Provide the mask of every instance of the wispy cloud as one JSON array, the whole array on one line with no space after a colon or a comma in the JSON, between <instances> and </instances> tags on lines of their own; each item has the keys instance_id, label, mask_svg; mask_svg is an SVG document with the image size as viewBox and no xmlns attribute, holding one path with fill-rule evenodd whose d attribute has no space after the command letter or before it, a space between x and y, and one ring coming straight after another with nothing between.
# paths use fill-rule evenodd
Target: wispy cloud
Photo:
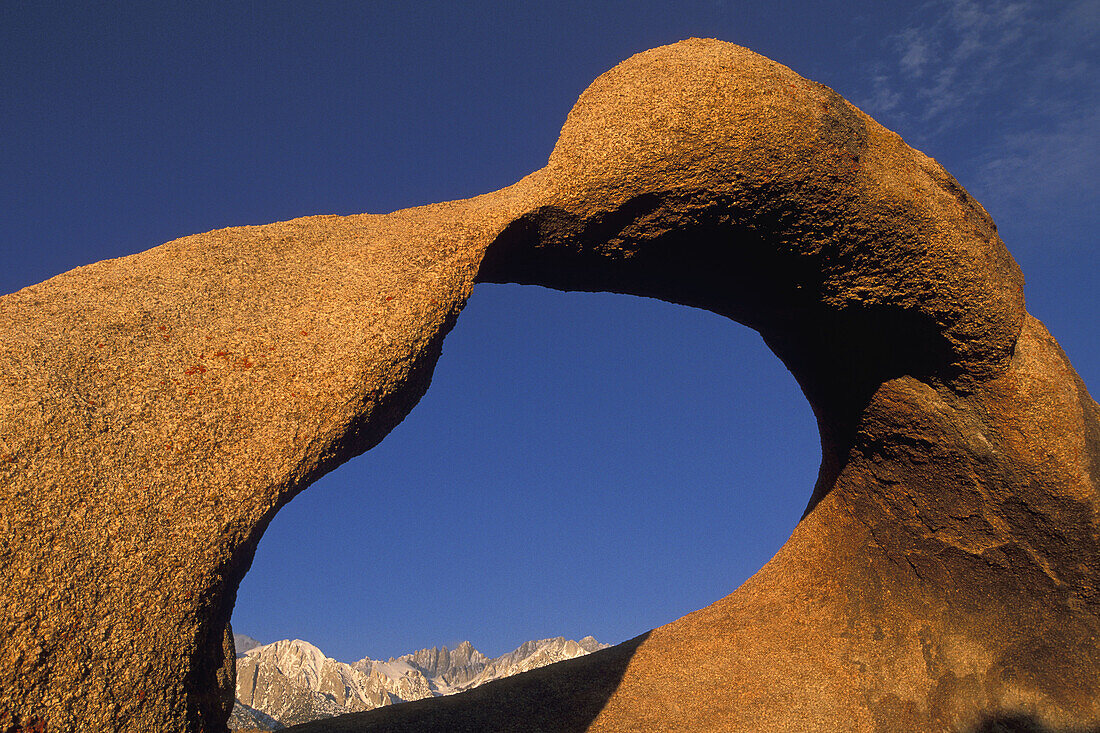
<instances>
[{"instance_id":1,"label":"wispy cloud","mask_svg":"<svg viewBox=\"0 0 1100 733\"><path fill-rule=\"evenodd\" d=\"M922 5L917 14L927 22L905 28L887 39L892 58L872 79L873 93L866 103L872 113L892 112L927 125L943 126L950 123L944 117L996 91L1003 83L1005 70L1022 63L1022 47L1027 45L1027 30L1035 23L1030 2L1023 0L980 2L973 0L933 0ZM903 99L909 100L904 107L898 103Z\"/></svg>"},{"instance_id":2,"label":"wispy cloud","mask_svg":"<svg viewBox=\"0 0 1100 733\"><path fill-rule=\"evenodd\" d=\"M1096 223L1100 192L1100 107L1093 106L1091 113L1086 110L1077 115L1068 116L1047 129L1006 134L996 147L992 147L978 158L975 178L979 196L1001 209L1013 209L1027 213L1040 209L1058 219L1060 212L1078 212Z\"/></svg>"},{"instance_id":3,"label":"wispy cloud","mask_svg":"<svg viewBox=\"0 0 1100 733\"><path fill-rule=\"evenodd\" d=\"M1042 0L928 0L913 13L920 20L886 38L881 62L869 70L862 106L889 126L898 129L920 146L934 149L969 140L969 183L981 200L998 206L1049 208L1056 203L1093 207L1100 192L1100 32L1100 0L1071 0L1055 3Z\"/></svg>"},{"instance_id":4,"label":"wispy cloud","mask_svg":"<svg viewBox=\"0 0 1100 733\"><path fill-rule=\"evenodd\" d=\"M902 71L915 78L922 76L925 66L929 60L929 45L925 35L912 28L908 28L898 38L902 53L899 64Z\"/></svg>"}]
</instances>

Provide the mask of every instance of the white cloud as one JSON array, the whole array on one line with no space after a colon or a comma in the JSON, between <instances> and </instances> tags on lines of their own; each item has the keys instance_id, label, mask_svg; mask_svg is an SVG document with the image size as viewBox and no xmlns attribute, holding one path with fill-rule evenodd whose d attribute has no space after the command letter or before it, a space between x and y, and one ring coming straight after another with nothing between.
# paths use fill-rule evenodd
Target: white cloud
<instances>
[{"instance_id":1,"label":"white cloud","mask_svg":"<svg viewBox=\"0 0 1100 733\"><path fill-rule=\"evenodd\" d=\"M896 72L888 78L876 80L874 98L889 100L904 93L913 103L907 116L935 126L944 125L943 116L998 88L1004 67L1016 65L1031 18L1031 3L1022 1L994 0L979 3L975 0L934 0L924 4L918 14L928 22L904 28L889 40L896 57ZM880 111L870 104L872 111Z\"/></svg>"},{"instance_id":2,"label":"white cloud","mask_svg":"<svg viewBox=\"0 0 1100 733\"><path fill-rule=\"evenodd\" d=\"M910 28L902 32L898 37L899 46L902 52L899 63L902 70L913 78L922 76L924 65L929 61L929 51L927 40L916 29Z\"/></svg>"},{"instance_id":3,"label":"white cloud","mask_svg":"<svg viewBox=\"0 0 1100 733\"><path fill-rule=\"evenodd\" d=\"M1002 209L1011 208L1027 212L1041 210L1049 212L1058 210L1094 211L1100 191L1100 107L1093 106L1091 110L1082 110L1080 114L1065 117L1050 128L1006 135L999 145L982 155L977 172L978 194L990 204Z\"/></svg>"},{"instance_id":4,"label":"white cloud","mask_svg":"<svg viewBox=\"0 0 1100 733\"><path fill-rule=\"evenodd\" d=\"M1100 194L1100 60L1100 0L1075 0L1053 3L1043 0L928 0L913 15L925 20L902 29L885 40L886 59L869 71L862 106L889 126L899 130L922 148L936 150L962 135L973 142L968 183L979 198L993 205L1043 209L1072 202L1088 211Z\"/></svg>"}]
</instances>

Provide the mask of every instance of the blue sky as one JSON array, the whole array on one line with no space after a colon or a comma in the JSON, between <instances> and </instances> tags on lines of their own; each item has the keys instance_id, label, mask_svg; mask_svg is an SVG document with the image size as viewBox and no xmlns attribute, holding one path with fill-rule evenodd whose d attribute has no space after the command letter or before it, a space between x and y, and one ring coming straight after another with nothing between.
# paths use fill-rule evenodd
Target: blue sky
<instances>
[{"instance_id":1,"label":"blue sky","mask_svg":"<svg viewBox=\"0 0 1100 733\"><path fill-rule=\"evenodd\" d=\"M1029 309L1047 324L1094 391L1100 383L1100 330L1096 311L1100 253L1096 245L1100 125L1100 0L971 0L814 2L339 3L335 2L3 3L0 18L0 292L10 292L86 262L129 254L194 232L320 213L380 212L495 190L544 165L571 104L593 78L633 53L691 36L715 37L748 46L832 87L946 166L987 207L1026 274ZM820 454L812 415L792 378L751 331L712 314L639 298L481 285L449 338L428 396L380 446L331 474L290 503L270 526L238 597L234 628L263 640L304 637L339 659L377 658L467 638L488 654L499 654L530 638L561 635L619 642L720 598L760 567L786 539L808 499Z\"/></svg>"}]
</instances>

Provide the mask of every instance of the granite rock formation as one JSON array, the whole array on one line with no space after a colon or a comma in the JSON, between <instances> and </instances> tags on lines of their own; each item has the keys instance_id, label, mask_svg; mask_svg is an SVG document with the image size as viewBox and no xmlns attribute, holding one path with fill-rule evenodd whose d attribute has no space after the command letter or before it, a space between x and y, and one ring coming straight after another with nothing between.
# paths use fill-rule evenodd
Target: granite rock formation
<instances>
[{"instance_id":1,"label":"granite rock formation","mask_svg":"<svg viewBox=\"0 0 1100 733\"><path fill-rule=\"evenodd\" d=\"M732 595L634 641L453 696L360 714L365 730L403 729L394 715L417 715L421 731L482 715L481 730L722 731L967 731L1007 720L1061 731L1100 724L1100 410L1049 333L1024 309L1022 277L985 210L938 165L829 90L745 49L716 41L692 40L637 55L598 78L573 107L546 167L496 193L382 215L324 216L196 234L129 257L84 266L0 300L0 730L224 731L235 675L229 611L261 534L276 510L316 478L383 439L425 392L444 337L477 281L536 283L558 288L632 293L708 309L756 328L799 381L820 426L823 461L805 516L778 555Z\"/></svg>"}]
</instances>

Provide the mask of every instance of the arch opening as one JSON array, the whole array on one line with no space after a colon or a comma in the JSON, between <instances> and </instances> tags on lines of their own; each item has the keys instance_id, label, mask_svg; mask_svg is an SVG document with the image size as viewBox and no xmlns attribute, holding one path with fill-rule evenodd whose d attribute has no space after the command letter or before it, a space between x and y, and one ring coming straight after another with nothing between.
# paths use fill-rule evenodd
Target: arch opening
<instances>
[{"instance_id":1,"label":"arch opening","mask_svg":"<svg viewBox=\"0 0 1100 733\"><path fill-rule=\"evenodd\" d=\"M615 644L725 596L767 561L791 533L819 458L809 411L794 383L754 332L709 313L648 299L488 284L478 286L444 345L430 388L410 415L375 448L326 475L282 509L267 529L240 589L232 626L263 641L301 637L339 661L387 657L468 639L491 657L533 638L594 636ZM282 631L252 628L267 599L287 597L280 583L314 568L314 580L293 592L309 597L300 616L363 617L366 629L295 627L291 615L276 607ZM344 551L366 557L365 563L311 547L319 533L345 538ZM375 595L401 586L398 600ZM376 507L377 513L354 511L352 503Z\"/></svg>"},{"instance_id":2,"label":"arch opening","mask_svg":"<svg viewBox=\"0 0 1100 733\"><path fill-rule=\"evenodd\" d=\"M916 308L865 302L849 295L840 303L830 297L829 273L851 267L849 259L813 246L813 241L790 241L784 212L745 211L732 202L697 192L650 192L630 199L617 209L584 219L553 207L541 208L512 222L488 248L478 274L479 282L538 284L563 290L603 291L644 296L710 311L754 329L794 376L816 415L823 454L818 476L804 513L808 513L828 492L847 461L860 415L879 385L904 375L935 384L950 382L958 373L957 358L943 330L931 315Z\"/></svg>"}]
</instances>

